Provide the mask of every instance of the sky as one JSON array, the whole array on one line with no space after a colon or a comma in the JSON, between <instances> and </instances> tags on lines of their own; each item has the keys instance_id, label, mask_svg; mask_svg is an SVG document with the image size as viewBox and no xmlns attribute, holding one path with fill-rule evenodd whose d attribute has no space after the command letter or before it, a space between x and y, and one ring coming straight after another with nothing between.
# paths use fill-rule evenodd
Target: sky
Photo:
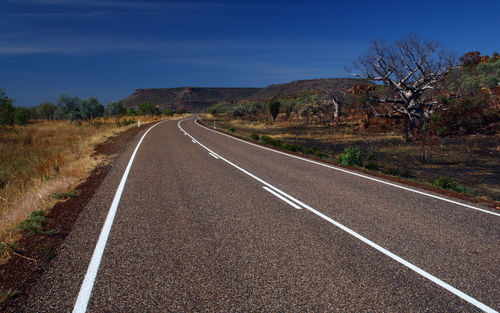
<instances>
[{"instance_id":1,"label":"sky","mask_svg":"<svg viewBox=\"0 0 500 313\"><path fill-rule=\"evenodd\" d=\"M424 40L437 40L443 46L461 55L472 50L491 55L500 49L499 19L500 1L483 1L477 4L470 1L300 1L266 1L210 0L206 1L110 0L0 0L0 87L21 106L35 106L46 101L55 102L58 96L64 93L82 98L95 96L104 104L127 97L137 88L161 88L190 86L213 87L264 87L271 84L289 82L294 80L351 76L344 68L367 50L372 40L383 40L389 43L413 33Z\"/></svg>"}]
</instances>

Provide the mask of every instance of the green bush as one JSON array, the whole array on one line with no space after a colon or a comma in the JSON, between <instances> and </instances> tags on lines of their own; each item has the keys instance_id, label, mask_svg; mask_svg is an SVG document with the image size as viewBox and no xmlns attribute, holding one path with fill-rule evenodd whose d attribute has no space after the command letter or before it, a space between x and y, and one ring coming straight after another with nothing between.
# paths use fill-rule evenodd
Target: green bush
<instances>
[{"instance_id":1,"label":"green bush","mask_svg":"<svg viewBox=\"0 0 500 313\"><path fill-rule=\"evenodd\" d=\"M230 127L228 130L231 132L235 132L235 128L234 127Z\"/></svg>"},{"instance_id":2,"label":"green bush","mask_svg":"<svg viewBox=\"0 0 500 313\"><path fill-rule=\"evenodd\" d=\"M42 228L42 224L47 218L44 216L42 211L37 211L31 213L28 219L24 220L21 224L18 225L18 228L25 232L35 234L40 233Z\"/></svg>"},{"instance_id":3,"label":"green bush","mask_svg":"<svg viewBox=\"0 0 500 313\"><path fill-rule=\"evenodd\" d=\"M251 139L257 141L259 140L259 135L255 133L252 133L250 136Z\"/></svg>"},{"instance_id":4,"label":"green bush","mask_svg":"<svg viewBox=\"0 0 500 313\"><path fill-rule=\"evenodd\" d=\"M263 135L261 138L261 140L263 143L277 147L281 147L281 141L277 139L274 139L266 135Z\"/></svg>"},{"instance_id":5,"label":"green bush","mask_svg":"<svg viewBox=\"0 0 500 313\"><path fill-rule=\"evenodd\" d=\"M173 116L175 112L174 110L170 109L165 109L163 112L164 115L169 116Z\"/></svg>"},{"instance_id":6,"label":"green bush","mask_svg":"<svg viewBox=\"0 0 500 313\"><path fill-rule=\"evenodd\" d=\"M54 258L55 255L53 251L49 245L45 244L42 247L46 260L50 260L50 259Z\"/></svg>"},{"instance_id":7,"label":"green bush","mask_svg":"<svg viewBox=\"0 0 500 313\"><path fill-rule=\"evenodd\" d=\"M306 148L305 151L307 154L314 154L314 149L312 148Z\"/></svg>"},{"instance_id":8,"label":"green bush","mask_svg":"<svg viewBox=\"0 0 500 313\"><path fill-rule=\"evenodd\" d=\"M13 103L13 99L11 99L7 96L3 90L4 89L0 89L0 126L11 126L15 123L14 122L15 109L12 104Z\"/></svg>"},{"instance_id":9,"label":"green bush","mask_svg":"<svg viewBox=\"0 0 500 313\"><path fill-rule=\"evenodd\" d=\"M29 115L29 111L25 108L20 107L16 107L15 109L14 120L15 118L15 123L19 125L25 125L28 123Z\"/></svg>"},{"instance_id":10,"label":"green bush","mask_svg":"<svg viewBox=\"0 0 500 313\"><path fill-rule=\"evenodd\" d=\"M302 150L302 146L297 144L285 143L284 142L281 146L281 148L285 150L289 150L295 152L301 152Z\"/></svg>"},{"instance_id":11,"label":"green bush","mask_svg":"<svg viewBox=\"0 0 500 313\"><path fill-rule=\"evenodd\" d=\"M125 126L135 123L135 119L131 118L132 119L128 120L125 118L123 119L122 120L122 121L117 124L120 126Z\"/></svg>"},{"instance_id":12,"label":"green bush","mask_svg":"<svg viewBox=\"0 0 500 313\"><path fill-rule=\"evenodd\" d=\"M322 150L318 149L317 151L316 149L314 153L315 157L323 159L328 159L329 157L327 153L326 153Z\"/></svg>"},{"instance_id":13,"label":"green bush","mask_svg":"<svg viewBox=\"0 0 500 313\"><path fill-rule=\"evenodd\" d=\"M348 147L344 150L345 152L338 157L337 160L338 163L345 166L362 166L362 155L360 150L356 147Z\"/></svg>"},{"instance_id":14,"label":"green bush","mask_svg":"<svg viewBox=\"0 0 500 313\"><path fill-rule=\"evenodd\" d=\"M459 185L450 178L448 177L441 177L437 179L433 182L434 186L445 189L463 193L468 194L473 194L475 193L471 190L470 190L463 186Z\"/></svg>"}]
</instances>

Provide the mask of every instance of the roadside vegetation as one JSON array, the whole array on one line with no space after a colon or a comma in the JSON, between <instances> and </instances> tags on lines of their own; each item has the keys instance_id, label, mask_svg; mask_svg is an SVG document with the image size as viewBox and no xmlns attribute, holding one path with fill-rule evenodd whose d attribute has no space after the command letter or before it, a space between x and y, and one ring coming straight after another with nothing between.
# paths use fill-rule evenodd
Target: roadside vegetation
<instances>
[{"instance_id":1,"label":"roadside vegetation","mask_svg":"<svg viewBox=\"0 0 500 313\"><path fill-rule=\"evenodd\" d=\"M4 91L0 91L0 244L0 262L5 261L14 250L9 248L24 232L33 233L40 232L46 216L57 202L78 196L73 190L80 183L87 178L91 171L107 160L93 152L95 147L112 137L132 127L137 127L138 122L147 123L174 116L174 112L165 116L150 106L145 104L131 116L126 116L127 112L119 102L112 102L105 107L95 98L83 100L65 95L60 96L55 103L44 103L32 108L21 108L13 106L14 100L9 98ZM49 232L44 235L54 235Z\"/></svg>"},{"instance_id":2,"label":"roadside vegetation","mask_svg":"<svg viewBox=\"0 0 500 313\"><path fill-rule=\"evenodd\" d=\"M500 187L498 179L500 170L500 55L496 52L490 57L474 50L455 60L452 53L441 49L436 42L424 42L412 36L391 44L374 42L366 55L360 57L348 70L360 79L356 81L342 81L342 84L321 86L294 95L280 96L259 100L219 103L207 109L204 118L207 126L216 127L256 142L361 170L407 179L439 188L477 197L490 201L500 201Z\"/></svg>"}]
</instances>

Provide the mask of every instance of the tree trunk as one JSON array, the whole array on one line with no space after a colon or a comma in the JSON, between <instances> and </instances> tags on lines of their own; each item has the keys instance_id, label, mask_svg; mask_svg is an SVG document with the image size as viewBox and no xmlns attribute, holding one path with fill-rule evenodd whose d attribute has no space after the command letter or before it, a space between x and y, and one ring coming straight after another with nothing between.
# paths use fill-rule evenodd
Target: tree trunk
<instances>
[{"instance_id":1,"label":"tree trunk","mask_svg":"<svg viewBox=\"0 0 500 313\"><path fill-rule=\"evenodd\" d=\"M341 108L339 103L335 101L333 102L334 106L334 119L338 119L339 115L340 117L341 112Z\"/></svg>"}]
</instances>

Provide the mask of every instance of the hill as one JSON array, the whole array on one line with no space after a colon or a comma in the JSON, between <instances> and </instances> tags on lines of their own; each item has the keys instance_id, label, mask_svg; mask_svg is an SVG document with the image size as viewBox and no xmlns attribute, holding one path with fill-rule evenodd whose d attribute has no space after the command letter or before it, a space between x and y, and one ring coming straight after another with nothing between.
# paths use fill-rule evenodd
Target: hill
<instances>
[{"instance_id":1,"label":"hill","mask_svg":"<svg viewBox=\"0 0 500 313\"><path fill-rule=\"evenodd\" d=\"M148 101L158 106L161 110L170 109L184 109L191 112L199 112L211 105L221 101L228 102L239 101L237 100L248 98L260 90L260 88L215 88L193 87L181 87L177 88L166 88L144 89L137 89L133 94L122 101L123 107L130 108L132 107L137 108L138 104Z\"/></svg>"},{"instance_id":2,"label":"hill","mask_svg":"<svg viewBox=\"0 0 500 313\"><path fill-rule=\"evenodd\" d=\"M158 106L161 110L170 109L184 109L191 112L199 112L212 105L219 102L236 102L243 99L256 100L270 99L277 96L290 96L297 95L311 89L316 89L324 87L329 87L347 89L360 82L356 79L338 78L301 80L283 84L274 84L264 88L217 88L195 87L163 88L158 88L138 89L130 96L124 99L121 103L127 108L137 108L138 104L148 101Z\"/></svg>"},{"instance_id":3,"label":"hill","mask_svg":"<svg viewBox=\"0 0 500 313\"><path fill-rule=\"evenodd\" d=\"M283 96L294 96L312 89L330 88L341 89L348 89L361 82L359 79L342 78L329 78L325 79L299 80L283 84L274 84L260 90L253 95L251 99L269 99L280 95Z\"/></svg>"}]
</instances>

